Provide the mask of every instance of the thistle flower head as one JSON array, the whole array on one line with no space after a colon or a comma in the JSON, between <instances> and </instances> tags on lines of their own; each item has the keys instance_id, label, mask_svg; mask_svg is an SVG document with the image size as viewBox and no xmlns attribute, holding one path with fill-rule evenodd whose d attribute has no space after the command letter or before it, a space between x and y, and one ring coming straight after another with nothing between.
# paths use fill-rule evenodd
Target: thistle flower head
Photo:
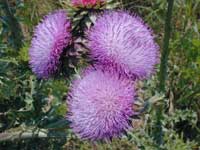
<instances>
[{"instance_id":1,"label":"thistle flower head","mask_svg":"<svg viewBox=\"0 0 200 150\"><path fill-rule=\"evenodd\" d=\"M72 0L72 4L77 7L83 7L94 6L98 4L100 4L104 2L104 0Z\"/></svg>"},{"instance_id":2,"label":"thistle flower head","mask_svg":"<svg viewBox=\"0 0 200 150\"><path fill-rule=\"evenodd\" d=\"M46 16L38 26L36 27L29 52L30 58L30 65L32 69L33 72L40 78L47 78L54 74L58 69L59 64L60 64L59 60L64 48L67 47L70 42L71 38L71 25L69 20L66 15L66 12L63 10L58 10Z\"/></svg>"},{"instance_id":3,"label":"thistle flower head","mask_svg":"<svg viewBox=\"0 0 200 150\"><path fill-rule=\"evenodd\" d=\"M131 77L143 78L149 76L153 72L155 63L158 63L158 57L159 53L157 44L155 43L154 38L151 31L147 25L139 17L134 15L130 15L129 13L121 11L105 11L103 15L99 16L94 25L88 32L87 34L89 42L89 46L91 55L91 58L97 60L97 63L104 64L104 67L114 66L122 73L127 75Z\"/></svg>"},{"instance_id":4,"label":"thistle flower head","mask_svg":"<svg viewBox=\"0 0 200 150\"><path fill-rule=\"evenodd\" d=\"M132 81L128 79L121 76L113 71L103 71L100 69L89 68L78 78L74 82L71 88L68 99L69 111L70 112L68 118L71 122L71 126L74 132L78 135L83 139L88 139L92 141L99 140L108 140L113 137L117 137L122 135L122 133L131 127L130 122L131 117L134 113L132 107L134 100L134 91Z\"/></svg>"}]
</instances>

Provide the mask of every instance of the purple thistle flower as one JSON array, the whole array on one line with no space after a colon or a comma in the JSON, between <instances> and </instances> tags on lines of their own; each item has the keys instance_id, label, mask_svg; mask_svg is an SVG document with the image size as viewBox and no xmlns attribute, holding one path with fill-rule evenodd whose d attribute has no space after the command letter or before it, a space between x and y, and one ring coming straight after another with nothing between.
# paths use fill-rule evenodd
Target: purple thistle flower
<instances>
[{"instance_id":1,"label":"purple thistle flower","mask_svg":"<svg viewBox=\"0 0 200 150\"><path fill-rule=\"evenodd\" d=\"M69 93L68 99L69 113L68 118L71 122L71 126L74 132L78 135L83 139L87 139L92 141L99 140L108 140L112 138L121 136L123 132L131 128L131 117L134 113L132 108L135 94L133 84L131 80L120 75L114 71L104 71L100 69L88 68L80 77L75 80L73 84Z\"/></svg>"},{"instance_id":2,"label":"purple thistle flower","mask_svg":"<svg viewBox=\"0 0 200 150\"><path fill-rule=\"evenodd\" d=\"M63 10L58 10L46 16L40 24L36 27L29 52L30 58L30 65L32 69L33 72L40 78L48 78L55 73L58 69L60 62L59 60L64 48L68 46L71 40L71 24L69 20L66 15L66 12Z\"/></svg>"},{"instance_id":3,"label":"purple thistle flower","mask_svg":"<svg viewBox=\"0 0 200 150\"><path fill-rule=\"evenodd\" d=\"M143 78L149 76L154 70L154 66L158 63L159 57L159 47L155 42L153 37L152 32L146 24L142 20L142 19L135 15L131 15L127 12L119 11L105 11L104 14L99 17L93 27L89 30L87 34L89 42L89 46L91 55L91 58L97 60L97 64L98 63L104 67L111 67L115 66L119 71L120 73L125 74L131 77Z\"/></svg>"},{"instance_id":4,"label":"purple thistle flower","mask_svg":"<svg viewBox=\"0 0 200 150\"><path fill-rule=\"evenodd\" d=\"M103 3L105 0L71 0L72 4L77 7L86 7L91 6L89 7L94 6L95 6L95 5Z\"/></svg>"}]
</instances>

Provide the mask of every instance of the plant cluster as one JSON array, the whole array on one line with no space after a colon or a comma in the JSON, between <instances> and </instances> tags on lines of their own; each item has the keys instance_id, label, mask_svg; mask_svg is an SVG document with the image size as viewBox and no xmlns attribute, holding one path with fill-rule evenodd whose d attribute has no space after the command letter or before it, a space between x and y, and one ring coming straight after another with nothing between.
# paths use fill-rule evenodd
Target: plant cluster
<instances>
[{"instance_id":1,"label":"plant cluster","mask_svg":"<svg viewBox=\"0 0 200 150\"><path fill-rule=\"evenodd\" d=\"M158 45L163 53L164 38L169 1L151 0L140 1L118 0L57 0L1 0L0 5L0 137L0 149L32 149L81 149L85 150L92 149L118 149L153 150L157 149L168 150L195 150L199 148L200 142L200 102L199 69L200 31L199 16L200 2L196 0L192 1L182 0L174 0L170 27L171 33L168 48L169 56L164 63L168 67L162 71L166 78L164 82L165 90L160 90L160 68L159 61Z\"/></svg>"}]
</instances>

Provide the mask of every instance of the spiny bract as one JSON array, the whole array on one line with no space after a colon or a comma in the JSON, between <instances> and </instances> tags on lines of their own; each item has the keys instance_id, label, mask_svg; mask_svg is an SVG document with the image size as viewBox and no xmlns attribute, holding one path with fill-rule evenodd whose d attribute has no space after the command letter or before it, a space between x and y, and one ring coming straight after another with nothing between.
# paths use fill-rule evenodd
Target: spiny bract
<instances>
[{"instance_id":1,"label":"spiny bract","mask_svg":"<svg viewBox=\"0 0 200 150\"><path fill-rule=\"evenodd\" d=\"M33 72L40 78L48 78L56 72L60 63L59 60L64 48L67 47L71 40L71 24L69 20L66 15L66 12L63 10L58 10L46 16L38 26L36 27L29 52L30 58L30 65L32 69Z\"/></svg>"},{"instance_id":2,"label":"spiny bract","mask_svg":"<svg viewBox=\"0 0 200 150\"><path fill-rule=\"evenodd\" d=\"M124 131L130 129L131 125L131 117L134 113L132 108L133 106L135 93L132 81L127 78L125 78L114 71L103 71L100 69L88 68L81 76L75 80L71 88L68 98L69 113L68 118L71 122L71 126L74 132L78 135L83 139L87 139L92 141L99 140L108 140L114 137L121 136Z\"/></svg>"},{"instance_id":3,"label":"spiny bract","mask_svg":"<svg viewBox=\"0 0 200 150\"><path fill-rule=\"evenodd\" d=\"M154 71L154 67L158 62L159 53L158 46L155 42L151 31L147 25L146 26L140 17L134 15L130 15L128 12L118 11L105 11L104 14L99 16L94 25L88 32L87 35L89 41L89 45L91 56L91 58L97 60L97 63L106 67L116 67L120 73L127 75L131 77L143 78L148 76Z\"/></svg>"}]
</instances>

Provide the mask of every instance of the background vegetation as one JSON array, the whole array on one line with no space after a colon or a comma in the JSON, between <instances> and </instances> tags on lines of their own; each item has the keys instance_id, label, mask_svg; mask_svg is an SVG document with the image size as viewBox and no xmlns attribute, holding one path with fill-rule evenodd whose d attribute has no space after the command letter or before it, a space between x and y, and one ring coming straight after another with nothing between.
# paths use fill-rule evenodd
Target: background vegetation
<instances>
[{"instance_id":1,"label":"background vegetation","mask_svg":"<svg viewBox=\"0 0 200 150\"><path fill-rule=\"evenodd\" d=\"M50 149L65 149L69 150L78 149L86 150L90 149L109 150L130 150L153 150L157 149L168 150L198 150L200 147L200 10L200 0L175 0L173 10L171 26L171 38L169 44L169 48L170 54L168 60L168 67L166 71L166 77L165 90L163 93L159 87L159 82L160 66L157 66L157 73L149 80L137 83L138 93L137 102L133 108L141 113L133 119L134 130L128 133L121 139L115 139L109 143L96 143L95 146L88 142L79 140L71 131L65 117L67 111L66 98L70 78L61 78L54 80L38 80L31 71L28 64L28 51L34 27L44 15L53 10L60 8L69 8L69 0L1 0L0 3L0 150L6 150L23 149L27 150ZM164 34L165 20L168 5L166 0L117 0L109 7L117 7L137 13L152 27L162 51Z\"/></svg>"}]
</instances>

